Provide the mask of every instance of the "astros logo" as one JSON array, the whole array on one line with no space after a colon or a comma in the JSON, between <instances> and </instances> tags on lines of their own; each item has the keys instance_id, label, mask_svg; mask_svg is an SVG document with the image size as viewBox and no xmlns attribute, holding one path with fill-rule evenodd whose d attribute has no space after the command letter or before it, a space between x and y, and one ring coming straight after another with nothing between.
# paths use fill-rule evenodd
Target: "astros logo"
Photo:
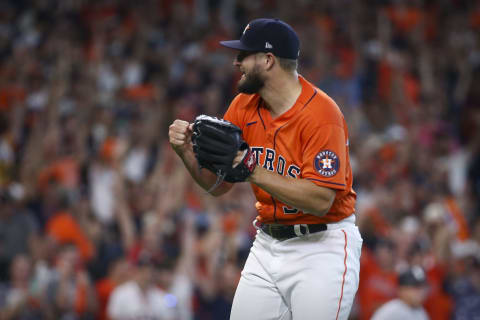
<instances>
[{"instance_id":1,"label":"astros logo","mask_svg":"<svg viewBox=\"0 0 480 320\"><path fill-rule=\"evenodd\" d=\"M335 175L338 171L339 167L339 160L337 156L333 151L325 150L318 153L314 159L314 166L318 173L325 177L331 177Z\"/></svg>"},{"instance_id":2,"label":"astros logo","mask_svg":"<svg viewBox=\"0 0 480 320\"><path fill-rule=\"evenodd\" d=\"M250 26L248 23L243 32L244 35L245 33L249 28L250 30Z\"/></svg>"}]
</instances>

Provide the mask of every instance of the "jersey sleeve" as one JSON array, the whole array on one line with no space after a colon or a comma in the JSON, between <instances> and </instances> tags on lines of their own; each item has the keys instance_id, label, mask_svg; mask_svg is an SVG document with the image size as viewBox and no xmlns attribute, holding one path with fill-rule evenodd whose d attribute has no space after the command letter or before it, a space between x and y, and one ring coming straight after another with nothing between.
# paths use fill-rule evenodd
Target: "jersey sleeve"
<instances>
[{"instance_id":1,"label":"jersey sleeve","mask_svg":"<svg viewBox=\"0 0 480 320\"><path fill-rule=\"evenodd\" d=\"M303 151L303 158L301 171L302 173L302 178L309 180L320 186L338 190L345 190L347 186L346 175L347 160L346 135L343 127L336 124L327 124L316 128L311 134Z\"/></svg>"}]
</instances>

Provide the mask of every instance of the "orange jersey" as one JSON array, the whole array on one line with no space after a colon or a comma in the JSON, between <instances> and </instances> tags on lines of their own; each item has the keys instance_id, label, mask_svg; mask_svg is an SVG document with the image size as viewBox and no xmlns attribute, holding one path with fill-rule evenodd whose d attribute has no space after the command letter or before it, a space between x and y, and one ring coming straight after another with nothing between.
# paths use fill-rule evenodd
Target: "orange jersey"
<instances>
[{"instance_id":1,"label":"orange jersey","mask_svg":"<svg viewBox=\"0 0 480 320\"><path fill-rule=\"evenodd\" d=\"M298 224L329 223L340 221L354 213L356 195L352 188L352 173L349 161L348 136L347 125L339 108L330 97L300 76L299 80L302 86L302 91L295 104L285 113L274 119L258 94L249 95L245 94L238 94L230 105L224 118L242 129L243 137L257 157L258 164L269 170L288 177L306 179L320 186L336 190L336 197L328 213L323 217L319 217L302 212L281 202L254 184L251 184L257 200L256 207L259 213L258 220L264 223Z\"/></svg>"}]
</instances>

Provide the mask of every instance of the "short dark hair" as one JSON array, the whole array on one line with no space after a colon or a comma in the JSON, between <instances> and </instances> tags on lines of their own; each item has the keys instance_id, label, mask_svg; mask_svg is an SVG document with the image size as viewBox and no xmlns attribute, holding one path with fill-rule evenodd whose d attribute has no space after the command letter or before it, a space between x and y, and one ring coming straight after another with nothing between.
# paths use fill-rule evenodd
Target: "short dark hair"
<instances>
[{"instance_id":1,"label":"short dark hair","mask_svg":"<svg viewBox=\"0 0 480 320\"><path fill-rule=\"evenodd\" d=\"M285 71L292 72L297 70L298 64L298 60L296 59L289 59L277 57L280 67Z\"/></svg>"}]
</instances>

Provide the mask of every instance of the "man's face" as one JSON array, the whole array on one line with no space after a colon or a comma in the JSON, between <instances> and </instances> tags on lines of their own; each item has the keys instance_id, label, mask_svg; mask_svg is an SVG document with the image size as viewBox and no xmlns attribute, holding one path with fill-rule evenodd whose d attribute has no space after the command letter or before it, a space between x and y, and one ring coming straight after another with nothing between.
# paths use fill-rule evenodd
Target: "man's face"
<instances>
[{"instance_id":1,"label":"man's face","mask_svg":"<svg viewBox=\"0 0 480 320\"><path fill-rule=\"evenodd\" d=\"M144 285L146 285L152 283L154 279L154 267L149 264L145 264L147 265L142 265L137 267L137 269L138 281Z\"/></svg>"},{"instance_id":2,"label":"man's face","mask_svg":"<svg viewBox=\"0 0 480 320\"><path fill-rule=\"evenodd\" d=\"M398 293L399 297L412 307L416 308L421 307L425 299L427 294L427 290L425 286L403 286L399 288Z\"/></svg>"},{"instance_id":3,"label":"man's face","mask_svg":"<svg viewBox=\"0 0 480 320\"><path fill-rule=\"evenodd\" d=\"M259 92L259 90L263 88L265 83L264 77L261 76L260 68L257 64L257 53L253 53L244 51L241 51L237 56L234 63L239 69L242 73L241 79L239 81L237 85L238 91L241 93L250 94L254 94Z\"/></svg>"}]
</instances>

